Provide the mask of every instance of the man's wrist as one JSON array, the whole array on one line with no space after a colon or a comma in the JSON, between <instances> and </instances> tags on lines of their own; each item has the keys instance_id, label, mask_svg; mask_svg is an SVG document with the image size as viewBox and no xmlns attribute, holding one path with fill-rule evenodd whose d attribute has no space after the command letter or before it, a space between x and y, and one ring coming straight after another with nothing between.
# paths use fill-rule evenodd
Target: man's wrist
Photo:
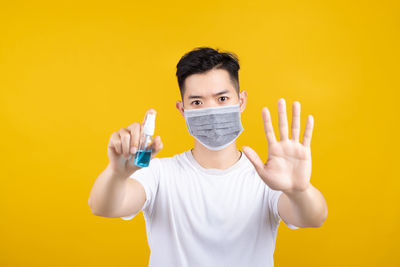
<instances>
[{"instance_id":1,"label":"man's wrist","mask_svg":"<svg viewBox=\"0 0 400 267\"><path fill-rule=\"evenodd\" d=\"M105 171L109 177L111 177L113 179L124 179L128 178L131 174L135 172L137 169L129 173L130 172L116 170L111 164L110 162L106 167Z\"/></svg>"},{"instance_id":2,"label":"man's wrist","mask_svg":"<svg viewBox=\"0 0 400 267\"><path fill-rule=\"evenodd\" d=\"M304 197L305 196L310 195L311 191L312 191L312 187L311 183L308 183L307 187L301 190L294 190L282 191L287 197L294 200L300 198Z\"/></svg>"}]
</instances>

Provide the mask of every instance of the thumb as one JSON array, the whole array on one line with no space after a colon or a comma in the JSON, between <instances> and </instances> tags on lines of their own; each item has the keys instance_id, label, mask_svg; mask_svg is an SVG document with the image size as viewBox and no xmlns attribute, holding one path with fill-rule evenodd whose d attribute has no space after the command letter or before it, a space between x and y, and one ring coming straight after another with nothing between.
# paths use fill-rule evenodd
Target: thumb
<instances>
[{"instance_id":1,"label":"thumb","mask_svg":"<svg viewBox=\"0 0 400 267\"><path fill-rule=\"evenodd\" d=\"M256 152L251 148L247 146L243 146L242 149L245 154L254 166L259 175L262 176L261 174L264 172L264 164Z\"/></svg>"},{"instance_id":2,"label":"thumb","mask_svg":"<svg viewBox=\"0 0 400 267\"><path fill-rule=\"evenodd\" d=\"M152 154L151 158L155 157L156 154L163 148L163 144L161 140L161 137L160 136L156 136L154 139L152 145L151 143Z\"/></svg>"}]
</instances>

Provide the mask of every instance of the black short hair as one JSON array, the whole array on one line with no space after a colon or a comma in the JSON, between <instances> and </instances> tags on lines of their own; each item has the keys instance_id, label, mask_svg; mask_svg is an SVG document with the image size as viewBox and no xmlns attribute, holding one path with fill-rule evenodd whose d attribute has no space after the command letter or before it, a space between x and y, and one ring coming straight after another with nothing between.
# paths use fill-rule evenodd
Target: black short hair
<instances>
[{"instance_id":1,"label":"black short hair","mask_svg":"<svg viewBox=\"0 0 400 267\"><path fill-rule=\"evenodd\" d=\"M219 48L215 49L208 47L196 47L191 51L187 53L181 58L176 67L177 67L176 75L177 77L181 95L182 99L185 91L184 84L185 79L189 76L193 74L200 73L204 73L212 69L225 69L229 74L232 82L238 94L239 94L240 90L239 83L238 72L240 68L238 57L234 53L230 52L219 52Z\"/></svg>"}]
</instances>

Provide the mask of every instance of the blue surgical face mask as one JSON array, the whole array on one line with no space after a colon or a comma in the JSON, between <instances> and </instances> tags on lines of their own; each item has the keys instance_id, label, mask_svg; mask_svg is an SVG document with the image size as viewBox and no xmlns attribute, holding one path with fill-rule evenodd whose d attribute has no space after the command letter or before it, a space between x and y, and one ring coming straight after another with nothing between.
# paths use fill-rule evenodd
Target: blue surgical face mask
<instances>
[{"instance_id":1,"label":"blue surgical face mask","mask_svg":"<svg viewBox=\"0 0 400 267\"><path fill-rule=\"evenodd\" d=\"M220 150L226 147L235 141L238 136L242 133L243 129L240 117L241 114L240 109L240 104L233 105L213 107L197 109L184 109L184 116L189 133L208 149L213 150Z\"/></svg>"}]
</instances>

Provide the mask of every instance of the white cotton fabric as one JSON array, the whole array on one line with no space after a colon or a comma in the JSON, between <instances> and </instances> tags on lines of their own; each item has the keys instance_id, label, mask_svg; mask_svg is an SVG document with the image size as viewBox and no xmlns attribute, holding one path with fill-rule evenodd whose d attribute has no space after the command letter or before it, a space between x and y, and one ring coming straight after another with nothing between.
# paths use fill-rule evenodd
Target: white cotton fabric
<instances>
[{"instance_id":1,"label":"white cotton fabric","mask_svg":"<svg viewBox=\"0 0 400 267\"><path fill-rule=\"evenodd\" d=\"M278 212L277 203L282 192L273 190L266 185L258 175L253 166L244 153L234 165L224 170L203 168L194 158L190 149L172 157L152 159L149 166L136 171L130 178L135 179L143 185L146 193L146 200L142 209L146 224L147 237L151 253L149 263L149 267L178 267L182 266L199 267L237 267L241 266L262 267L274 267L273 256L277 231L281 218ZM132 219L137 213L120 218L126 220ZM286 224L293 229L298 229L295 225Z\"/></svg>"}]
</instances>

